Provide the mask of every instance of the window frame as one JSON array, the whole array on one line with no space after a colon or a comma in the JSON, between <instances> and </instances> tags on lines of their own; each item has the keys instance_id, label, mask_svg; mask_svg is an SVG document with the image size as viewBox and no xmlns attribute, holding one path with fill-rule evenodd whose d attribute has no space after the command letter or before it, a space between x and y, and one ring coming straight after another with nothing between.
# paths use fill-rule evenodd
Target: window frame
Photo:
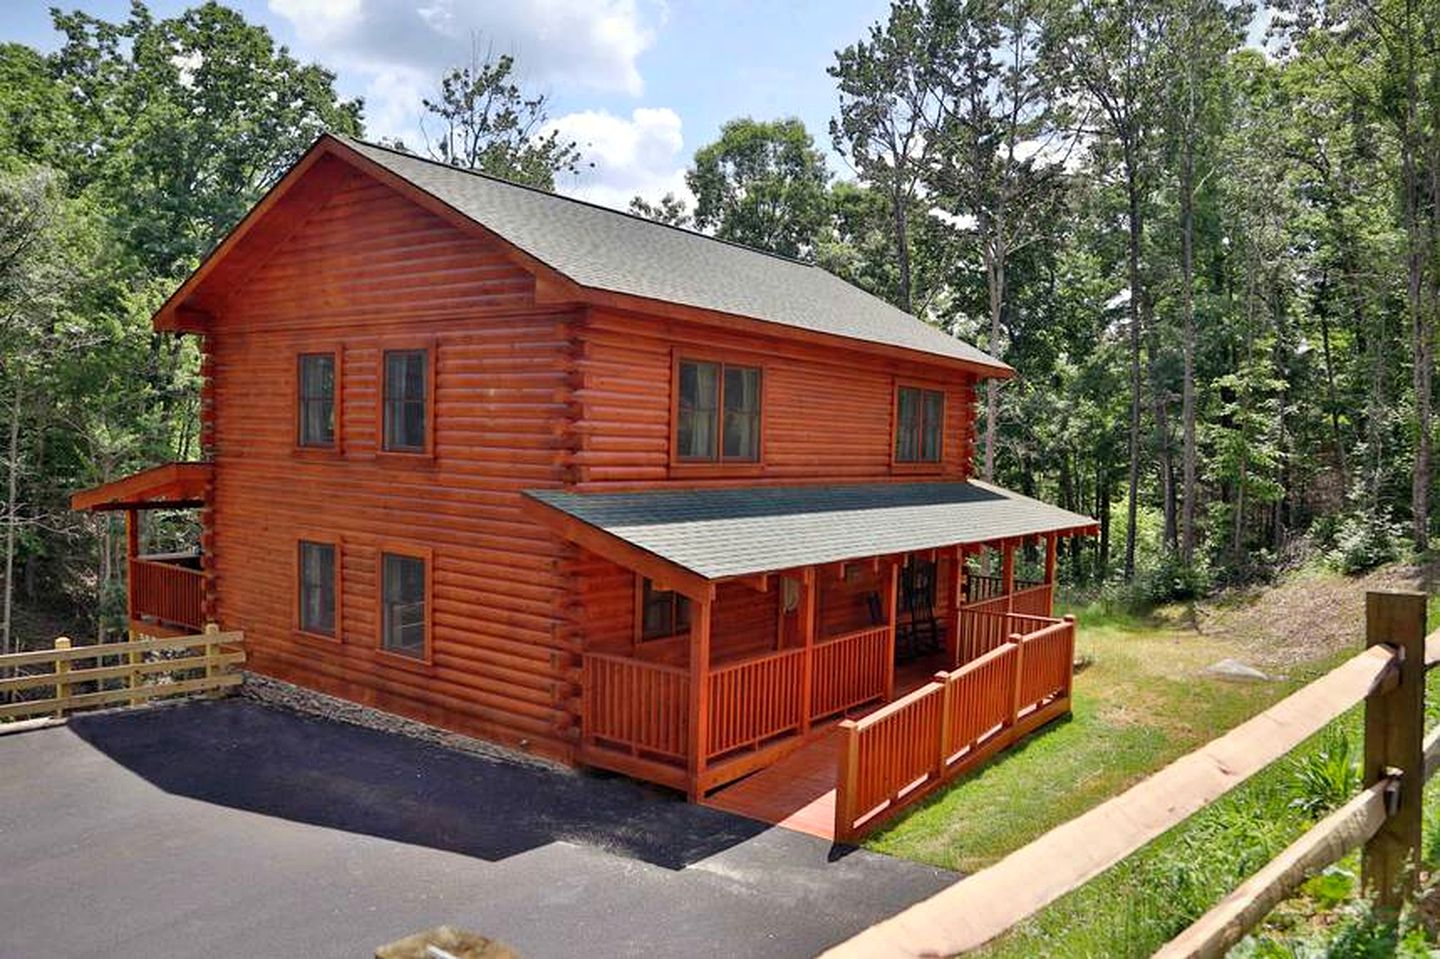
<instances>
[{"instance_id":1,"label":"window frame","mask_svg":"<svg viewBox=\"0 0 1440 959\"><path fill-rule=\"evenodd\" d=\"M891 423L889 446L891 470L897 473L941 473L945 470L947 450L947 429L949 413L949 391L944 384L931 381L904 379L895 379L892 390ZM901 459L898 451L901 424L900 413L901 391L908 389L919 390L921 395L921 419L918 443L923 446L925 421L923 417L925 393L935 393L941 396L940 417L937 433L937 456L935 460L915 459Z\"/></svg>"},{"instance_id":2,"label":"window frame","mask_svg":"<svg viewBox=\"0 0 1440 959\"><path fill-rule=\"evenodd\" d=\"M341 538L333 534L302 530L296 534L292 555L293 564L291 582L294 590L293 615L293 633L300 638L322 642L328 645L340 645L344 643L343 612L343 544ZM333 636L304 628L303 613L304 593L302 580L303 572L302 552L305 544L328 546L334 550L334 566L333 577L335 626Z\"/></svg>"},{"instance_id":3,"label":"window frame","mask_svg":"<svg viewBox=\"0 0 1440 959\"><path fill-rule=\"evenodd\" d=\"M436 417L435 404L437 392L438 345L434 336L384 339L378 345L377 351L375 392L376 396L375 451L377 457L402 462L425 462L435 459L435 427ZM424 424L425 442L422 448L387 449L385 445L387 408L386 377L387 356L392 353L414 352L426 351L426 379Z\"/></svg>"},{"instance_id":4,"label":"window frame","mask_svg":"<svg viewBox=\"0 0 1440 959\"><path fill-rule=\"evenodd\" d=\"M686 625L682 628L677 628L679 602L693 603L690 597L676 590L664 590L659 588L651 578L637 572L634 576L634 608L633 641L636 646L650 646L688 637L693 619L693 605L688 613ZM671 594L671 631L662 635L646 636L644 618L647 587L653 592L667 592Z\"/></svg>"},{"instance_id":5,"label":"window frame","mask_svg":"<svg viewBox=\"0 0 1440 959\"><path fill-rule=\"evenodd\" d=\"M295 456L321 458L336 458L343 455L343 384L344 350L339 344L323 343L294 349L292 358L291 405L293 419L292 450ZM333 435L331 443L324 445L302 443L303 406L301 387L301 365L305 357L331 355L333 366L333 392L332 401Z\"/></svg>"},{"instance_id":6,"label":"window frame","mask_svg":"<svg viewBox=\"0 0 1440 959\"><path fill-rule=\"evenodd\" d=\"M433 666L434 578L433 551L427 547L402 542L384 541L375 547L375 587L376 629L374 640L376 653L388 663L426 670ZM420 658L385 648L385 555L392 555L421 560L424 572L424 606L423 654Z\"/></svg>"},{"instance_id":7,"label":"window frame","mask_svg":"<svg viewBox=\"0 0 1440 959\"><path fill-rule=\"evenodd\" d=\"M765 468L765 441L770 367L764 358L750 354L709 352L676 347L671 351L670 420L667 441L669 465L673 472L688 474L722 472L727 475L761 474ZM680 371L683 363L705 363L717 366L715 458L697 458L680 456L678 440L680 411ZM725 457L724 452L724 430L725 408L724 381L727 366L755 370L759 376L758 396L759 408L756 414L756 453L754 458Z\"/></svg>"}]
</instances>

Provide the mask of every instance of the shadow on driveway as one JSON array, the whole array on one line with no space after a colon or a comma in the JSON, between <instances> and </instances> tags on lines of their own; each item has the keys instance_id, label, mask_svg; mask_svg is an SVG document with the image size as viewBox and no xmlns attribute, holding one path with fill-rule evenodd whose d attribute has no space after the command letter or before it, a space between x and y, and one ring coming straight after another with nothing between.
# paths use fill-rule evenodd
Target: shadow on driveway
<instances>
[{"instance_id":1,"label":"shadow on driveway","mask_svg":"<svg viewBox=\"0 0 1440 959\"><path fill-rule=\"evenodd\" d=\"M679 797L623 778L564 772L461 752L398 735L276 709L241 699L71 718L69 728L95 749L168 793L290 820L458 853L494 862L561 840L589 845L670 869L681 869L769 829L765 824L687 803Z\"/></svg>"}]
</instances>

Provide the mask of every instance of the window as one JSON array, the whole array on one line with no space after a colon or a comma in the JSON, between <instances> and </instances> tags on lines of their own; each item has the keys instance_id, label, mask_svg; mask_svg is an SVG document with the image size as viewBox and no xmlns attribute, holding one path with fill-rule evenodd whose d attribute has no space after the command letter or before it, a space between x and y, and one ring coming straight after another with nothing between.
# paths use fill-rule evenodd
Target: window
<instances>
[{"instance_id":1,"label":"window","mask_svg":"<svg viewBox=\"0 0 1440 959\"><path fill-rule=\"evenodd\" d=\"M301 540L299 544L299 628L302 632L333 638L337 637L338 558L336 544Z\"/></svg>"},{"instance_id":2,"label":"window","mask_svg":"<svg viewBox=\"0 0 1440 959\"><path fill-rule=\"evenodd\" d=\"M298 361L298 445L302 447L328 448L335 446L336 430L336 357L334 353L300 354Z\"/></svg>"},{"instance_id":3,"label":"window","mask_svg":"<svg viewBox=\"0 0 1440 959\"><path fill-rule=\"evenodd\" d=\"M383 450L396 452L423 453L428 450L429 350L424 349L385 350L383 368Z\"/></svg>"},{"instance_id":4,"label":"window","mask_svg":"<svg viewBox=\"0 0 1440 959\"><path fill-rule=\"evenodd\" d=\"M945 396L944 391L902 386L897 389L896 413L895 461L899 463L924 464L941 462Z\"/></svg>"},{"instance_id":5,"label":"window","mask_svg":"<svg viewBox=\"0 0 1440 959\"><path fill-rule=\"evenodd\" d=\"M381 580L382 650L421 660L427 659L426 560L418 556L386 552L381 554Z\"/></svg>"},{"instance_id":6,"label":"window","mask_svg":"<svg viewBox=\"0 0 1440 959\"><path fill-rule=\"evenodd\" d=\"M649 578L643 578L642 593L640 607L640 639L645 640L664 639L687 632L690 626L690 601L688 597L673 591L657 589Z\"/></svg>"},{"instance_id":7,"label":"window","mask_svg":"<svg viewBox=\"0 0 1440 959\"><path fill-rule=\"evenodd\" d=\"M694 462L758 462L760 455L761 390L762 376L759 368L704 361L682 360L678 363L676 440L676 459Z\"/></svg>"}]
</instances>

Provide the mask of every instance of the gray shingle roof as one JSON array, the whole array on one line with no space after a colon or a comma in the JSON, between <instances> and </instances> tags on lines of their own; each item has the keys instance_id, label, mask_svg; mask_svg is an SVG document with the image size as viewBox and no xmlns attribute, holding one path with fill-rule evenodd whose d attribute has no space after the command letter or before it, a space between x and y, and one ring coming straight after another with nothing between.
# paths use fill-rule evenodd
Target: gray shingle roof
<instances>
[{"instance_id":1,"label":"gray shingle roof","mask_svg":"<svg viewBox=\"0 0 1440 959\"><path fill-rule=\"evenodd\" d=\"M585 287L696 307L788 326L962 360L1008 372L1009 367L975 347L946 334L820 268L570 198L563 197L343 137L334 138Z\"/></svg>"},{"instance_id":2,"label":"gray shingle roof","mask_svg":"<svg viewBox=\"0 0 1440 959\"><path fill-rule=\"evenodd\" d=\"M531 489L526 495L710 580L900 552L979 543L1003 538L1075 530L1095 525L1093 519L981 482L922 482L833 486L759 487L601 494Z\"/></svg>"}]
</instances>

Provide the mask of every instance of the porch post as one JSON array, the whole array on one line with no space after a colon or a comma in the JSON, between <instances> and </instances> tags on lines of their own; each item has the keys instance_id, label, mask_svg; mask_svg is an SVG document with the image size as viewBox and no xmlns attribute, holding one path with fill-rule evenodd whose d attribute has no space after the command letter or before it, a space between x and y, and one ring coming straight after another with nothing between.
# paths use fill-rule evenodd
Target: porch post
<instances>
[{"instance_id":1,"label":"porch post","mask_svg":"<svg viewBox=\"0 0 1440 959\"><path fill-rule=\"evenodd\" d=\"M951 583L951 591L949 608L950 628L947 632L946 654L949 665L952 669L959 665L960 651L962 647L961 624L961 612L964 602L966 584L965 557L964 545L955 547L953 558L954 568Z\"/></svg>"},{"instance_id":2,"label":"porch post","mask_svg":"<svg viewBox=\"0 0 1440 959\"><path fill-rule=\"evenodd\" d=\"M819 573L816 567L810 566L802 571L803 604L801 608L801 628L805 651L802 661L801 714L801 735L807 734L810 730L813 708L814 658L817 623L817 597L819 585Z\"/></svg>"},{"instance_id":3,"label":"porch post","mask_svg":"<svg viewBox=\"0 0 1440 959\"><path fill-rule=\"evenodd\" d=\"M690 668L689 739L688 770L689 774L688 797L691 801L697 801L704 796L700 781L706 765L706 751L708 743L709 713L708 683L710 666L711 617L712 601L692 601L689 655Z\"/></svg>"},{"instance_id":4,"label":"porch post","mask_svg":"<svg viewBox=\"0 0 1440 959\"><path fill-rule=\"evenodd\" d=\"M1054 596L1058 556L1058 546L1059 538L1057 533L1050 533L1045 538L1046 550L1044 583L1050 587L1046 612L1047 617L1053 615L1054 609Z\"/></svg>"},{"instance_id":5,"label":"porch post","mask_svg":"<svg viewBox=\"0 0 1440 959\"><path fill-rule=\"evenodd\" d=\"M1012 540L1002 541L1001 547L1002 553L1002 594L1008 596L1014 593L1016 542ZM1008 603L1007 609L1011 608Z\"/></svg>"},{"instance_id":6,"label":"porch post","mask_svg":"<svg viewBox=\"0 0 1440 959\"><path fill-rule=\"evenodd\" d=\"M134 620L135 596L133 569L133 560L139 555L140 545L140 531L138 511L133 508L125 510L126 542L126 567L125 571L127 596L127 634L130 622Z\"/></svg>"},{"instance_id":7,"label":"porch post","mask_svg":"<svg viewBox=\"0 0 1440 959\"><path fill-rule=\"evenodd\" d=\"M895 658L898 581L900 564L892 557L890 561L888 576L885 577L885 590L883 599L888 627L888 643L886 659L885 698L887 702L895 699Z\"/></svg>"}]
</instances>

